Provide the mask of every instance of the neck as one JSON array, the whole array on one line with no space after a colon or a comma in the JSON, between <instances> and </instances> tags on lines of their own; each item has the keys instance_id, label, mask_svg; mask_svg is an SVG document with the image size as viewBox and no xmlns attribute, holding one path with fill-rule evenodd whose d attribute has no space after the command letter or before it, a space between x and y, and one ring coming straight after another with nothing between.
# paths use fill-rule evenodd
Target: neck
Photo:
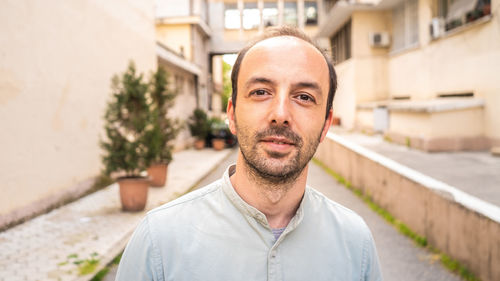
<instances>
[{"instance_id":1,"label":"neck","mask_svg":"<svg viewBox=\"0 0 500 281\"><path fill-rule=\"evenodd\" d=\"M299 206L305 191L308 166L307 165L295 181L283 183L270 182L258 177L251 173L240 151L239 153L235 173L230 177L231 182L239 196L247 203L265 214L271 228L281 228L287 226L295 214Z\"/></svg>"}]
</instances>

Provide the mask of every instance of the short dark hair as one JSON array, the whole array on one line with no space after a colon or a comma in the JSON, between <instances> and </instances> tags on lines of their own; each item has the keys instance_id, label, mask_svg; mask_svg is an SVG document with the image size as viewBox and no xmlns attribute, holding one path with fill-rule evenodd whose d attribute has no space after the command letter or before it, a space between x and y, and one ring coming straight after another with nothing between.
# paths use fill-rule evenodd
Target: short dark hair
<instances>
[{"instance_id":1,"label":"short dark hair","mask_svg":"<svg viewBox=\"0 0 500 281\"><path fill-rule=\"evenodd\" d=\"M321 49L311 38L297 28L286 26L282 26L278 27L273 27L266 29L262 35L252 41L239 52L231 73L232 93L232 100L233 106L235 109L237 96L237 81L241 63L248 50L261 41L271 38L283 36L289 36L298 38L314 46L323 56L328 66L329 74L329 88L325 120L327 118L329 111L332 107L334 97L337 87L337 77L331 60L325 50Z\"/></svg>"}]
</instances>

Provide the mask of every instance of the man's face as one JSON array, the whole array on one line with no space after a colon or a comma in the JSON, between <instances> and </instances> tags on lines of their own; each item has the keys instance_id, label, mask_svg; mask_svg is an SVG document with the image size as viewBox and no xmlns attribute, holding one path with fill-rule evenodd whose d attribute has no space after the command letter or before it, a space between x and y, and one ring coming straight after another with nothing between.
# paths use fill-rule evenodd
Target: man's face
<instances>
[{"instance_id":1,"label":"man's face","mask_svg":"<svg viewBox=\"0 0 500 281\"><path fill-rule=\"evenodd\" d=\"M262 178L275 183L293 181L298 177L314 154L319 143L324 137L330 124L331 118L331 113L325 122L325 115L329 86L329 76L328 67L323 57L311 44L294 37L282 36L264 40L258 43L247 52L242 62L238 76L237 101L235 108L230 101L228 107L228 113L231 131L237 135L242 155L249 168Z\"/></svg>"}]
</instances>

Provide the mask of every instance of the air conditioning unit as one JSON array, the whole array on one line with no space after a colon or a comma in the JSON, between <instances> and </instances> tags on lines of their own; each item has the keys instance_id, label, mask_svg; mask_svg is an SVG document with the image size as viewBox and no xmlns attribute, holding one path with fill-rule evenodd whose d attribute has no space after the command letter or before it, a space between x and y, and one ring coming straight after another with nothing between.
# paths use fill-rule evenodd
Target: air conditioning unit
<instances>
[{"instance_id":1,"label":"air conditioning unit","mask_svg":"<svg viewBox=\"0 0 500 281\"><path fill-rule=\"evenodd\" d=\"M434 18L431 20L430 29L430 34L433 39L435 39L441 37L445 32L445 20L442 18Z\"/></svg>"},{"instance_id":2,"label":"air conditioning unit","mask_svg":"<svg viewBox=\"0 0 500 281\"><path fill-rule=\"evenodd\" d=\"M370 46L375 47L389 47L390 43L390 38L388 32L372 32L369 34L369 38Z\"/></svg>"}]
</instances>

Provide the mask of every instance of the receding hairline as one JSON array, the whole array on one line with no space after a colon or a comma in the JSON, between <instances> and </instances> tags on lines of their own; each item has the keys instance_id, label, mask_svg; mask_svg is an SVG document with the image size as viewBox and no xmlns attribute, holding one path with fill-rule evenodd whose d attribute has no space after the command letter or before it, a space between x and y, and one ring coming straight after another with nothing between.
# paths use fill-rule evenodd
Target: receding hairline
<instances>
[{"instance_id":1,"label":"receding hairline","mask_svg":"<svg viewBox=\"0 0 500 281\"><path fill-rule=\"evenodd\" d=\"M265 38L254 43L249 46L250 47L246 49L245 55L243 58L253 49L270 41L274 41L281 40L285 39L286 40L294 41L303 43L316 51L320 56L324 57L326 55L312 42L310 42L302 38L292 35L279 35L273 37Z\"/></svg>"},{"instance_id":2,"label":"receding hairline","mask_svg":"<svg viewBox=\"0 0 500 281\"><path fill-rule=\"evenodd\" d=\"M275 45L262 46L263 44L270 43L267 41L275 41L280 39L291 40L298 42L300 42L295 45L302 48L306 45L309 50L313 50L318 57L317 57L323 66L326 72L326 79L329 83L329 74L328 63L325 58L322 52L315 46L309 42L300 38L295 36L286 35L282 35L264 39L255 43L251 47L246 50L245 54L240 63L240 70L244 68L245 62L248 58L253 56L253 52L257 51L261 47L267 48L272 51L278 50L274 47L281 47L280 45L285 44L281 41ZM323 89L319 86L316 87L321 93L319 94L324 95L323 91L326 91L326 97L328 94L329 88ZM248 81L244 84L236 83L240 87L247 87ZM309 84L309 82L302 82L298 84ZM238 75L237 80L239 80L242 75ZM237 82L242 82L241 80ZM311 84L316 84L315 82Z\"/></svg>"}]
</instances>

